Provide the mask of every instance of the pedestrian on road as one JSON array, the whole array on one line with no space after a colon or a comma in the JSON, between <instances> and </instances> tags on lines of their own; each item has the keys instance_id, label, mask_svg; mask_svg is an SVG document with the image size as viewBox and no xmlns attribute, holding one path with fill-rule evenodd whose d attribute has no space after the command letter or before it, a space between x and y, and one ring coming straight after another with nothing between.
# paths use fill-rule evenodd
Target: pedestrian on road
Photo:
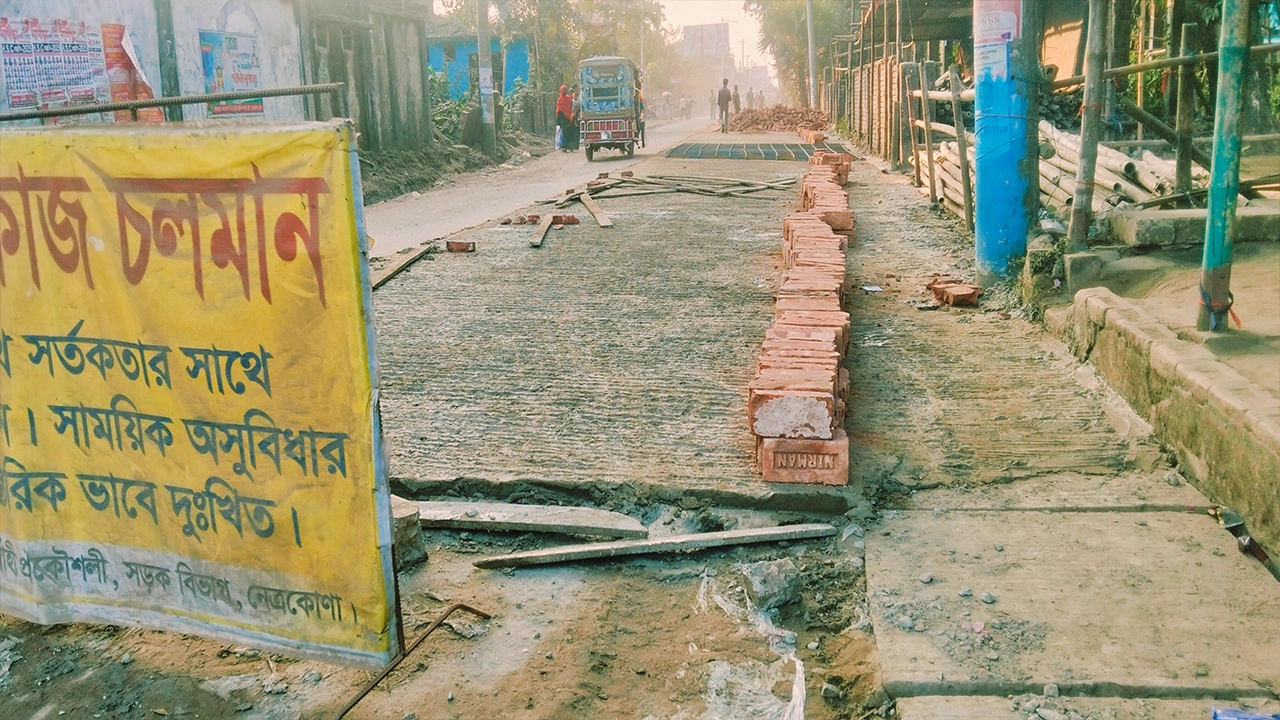
<instances>
[{"instance_id":1,"label":"pedestrian on road","mask_svg":"<svg viewBox=\"0 0 1280 720\"><path fill-rule=\"evenodd\" d=\"M762 90L758 92L757 105L757 109L762 110L766 108L764 92Z\"/></svg>"},{"instance_id":2,"label":"pedestrian on road","mask_svg":"<svg viewBox=\"0 0 1280 720\"><path fill-rule=\"evenodd\" d=\"M567 152L567 144L569 129L572 122L574 103L573 98L569 95L567 85L561 85L560 94L556 103L556 123L560 142L558 148L562 151Z\"/></svg>"},{"instance_id":3,"label":"pedestrian on road","mask_svg":"<svg viewBox=\"0 0 1280 720\"><path fill-rule=\"evenodd\" d=\"M576 152L580 147L580 129L581 107L578 90L576 87L570 91L570 97L572 101L569 127L566 136L566 146L570 152Z\"/></svg>"},{"instance_id":4,"label":"pedestrian on road","mask_svg":"<svg viewBox=\"0 0 1280 720\"><path fill-rule=\"evenodd\" d=\"M747 94L747 110L755 110L755 95L752 88L749 88Z\"/></svg>"},{"instance_id":5,"label":"pedestrian on road","mask_svg":"<svg viewBox=\"0 0 1280 720\"><path fill-rule=\"evenodd\" d=\"M734 85L732 96L733 112L735 115L741 112L741 100L737 85Z\"/></svg>"},{"instance_id":6,"label":"pedestrian on road","mask_svg":"<svg viewBox=\"0 0 1280 720\"><path fill-rule=\"evenodd\" d=\"M719 109L719 116L722 133L727 134L729 121L729 110L733 97L733 93L728 89L729 80L725 78L717 97L717 105Z\"/></svg>"}]
</instances>

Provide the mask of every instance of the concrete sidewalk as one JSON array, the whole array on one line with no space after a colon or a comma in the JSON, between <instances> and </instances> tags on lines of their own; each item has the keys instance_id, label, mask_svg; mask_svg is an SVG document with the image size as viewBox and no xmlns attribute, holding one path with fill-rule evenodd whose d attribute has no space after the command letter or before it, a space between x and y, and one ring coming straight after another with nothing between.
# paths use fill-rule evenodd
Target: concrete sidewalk
<instances>
[{"instance_id":1,"label":"concrete sidewalk","mask_svg":"<svg viewBox=\"0 0 1280 720\"><path fill-rule=\"evenodd\" d=\"M1280 685L1280 589L1260 564L1236 551L1235 540L1204 512L1211 503L1174 470L1148 425L1090 367L1079 364L1066 346L1023 318L1018 301L998 288L986 294L981 308L920 311L926 283L936 275L972 277L972 247L947 216L935 214L903 178L856 163L849 195L858 220L858 241L849 250L854 284L883 288L855 296L850 370L855 392L847 428L866 492L890 510L866 537L868 597L885 688L905 720L968 718L1207 718L1210 706L1261 705ZM1065 697L1044 697L1046 686Z\"/></svg>"}]
</instances>

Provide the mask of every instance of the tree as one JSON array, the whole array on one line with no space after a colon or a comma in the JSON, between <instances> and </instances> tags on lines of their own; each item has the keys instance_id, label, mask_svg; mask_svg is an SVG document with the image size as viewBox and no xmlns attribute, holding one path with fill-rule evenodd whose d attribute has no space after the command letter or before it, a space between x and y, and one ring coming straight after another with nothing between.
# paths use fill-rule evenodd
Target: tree
<instances>
[{"instance_id":1,"label":"tree","mask_svg":"<svg viewBox=\"0 0 1280 720\"><path fill-rule=\"evenodd\" d=\"M808 38L805 0L745 0L743 9L760 20L761 28L758 46L760 50L773 56L780 87L806 106L808 101L807 81L808 77ZM818 55L816 73L819 79L831 63L827 46L833 36L848 32L849 5L845 0L814 0L815 19L815 40Z\"/></svg>"}]
</instances>

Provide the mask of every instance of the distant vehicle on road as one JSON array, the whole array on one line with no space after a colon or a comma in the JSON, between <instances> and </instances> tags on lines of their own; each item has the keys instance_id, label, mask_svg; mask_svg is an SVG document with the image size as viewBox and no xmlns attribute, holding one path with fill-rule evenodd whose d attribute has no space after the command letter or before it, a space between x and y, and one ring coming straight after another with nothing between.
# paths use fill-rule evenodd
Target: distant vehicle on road
<instances>
[{"instance_id":1,"label":"distant vehicle on road","mask_svg":"<svg viewBox=\"0 0 1280 720\"><path fill-rule=\"evenodd\" d=\"M581 118L580 125L581 139L587 160L592 161L596 151L602 149L622 150L628 157L633 157L636 145L640 138L639 132L640 124L636 65L628 59L622 57L604 56L585 59L579 65L579 86L581 90Z\"/></svg>"}]
</instances>

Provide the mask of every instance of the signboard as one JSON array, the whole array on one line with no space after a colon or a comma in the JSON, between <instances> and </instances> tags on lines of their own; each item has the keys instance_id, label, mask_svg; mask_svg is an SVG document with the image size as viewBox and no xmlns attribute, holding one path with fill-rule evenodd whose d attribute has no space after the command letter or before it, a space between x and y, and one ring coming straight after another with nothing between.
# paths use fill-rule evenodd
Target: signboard
<instances>
[{"instance_id":1,"label":"signboard","mask_svg":"<svg viewBox=\"0 0 1280 720\"><path fill-rule=\"evenodd\" d=\"M682 53L684 57L722 57L730 55L729 23L717 23L715 24L691 25L683 27L682 44Z\"/></svg>"},{"instance_id":2,"label":"signboard","mask_svg":"<svg viewBox=\"0 0 1280 720\"><path fill-rule=\"evenodd\" d=\"M995 43L1008 43L1021 37L1021 16L1022 4L1021 0L975 0L974 15L974 46Z\"/></svg>"},{"instance_id":3,"label":"signboard","mask_svg":"<svg viewBox=\"0 0 1280 720\"><path fill-rule=\"evenodd\" d=\"M89 622L144 626L208 636L296 655L371 667L386 663L399 648L391 559L391 520L377 406L371 298L353 132L348 124L337 122L239 132L171 127L0 131L0 428L0 611L38 623Z\"/></svg>"},{"instance_id":4,"label":"signboard","mask_svg":"<svg viewBox=\"0 0 1280 720\"><path fill-rule=\"evenodd\" d=\"M205 82L206 93L216 93L255 90L260 87L261 69L256 37L252 35L203 30L199 34ZM255 99L217 102L209 104L211 114L216 116L263 114L263 100Z\"/></svg>"}]
</instances>

